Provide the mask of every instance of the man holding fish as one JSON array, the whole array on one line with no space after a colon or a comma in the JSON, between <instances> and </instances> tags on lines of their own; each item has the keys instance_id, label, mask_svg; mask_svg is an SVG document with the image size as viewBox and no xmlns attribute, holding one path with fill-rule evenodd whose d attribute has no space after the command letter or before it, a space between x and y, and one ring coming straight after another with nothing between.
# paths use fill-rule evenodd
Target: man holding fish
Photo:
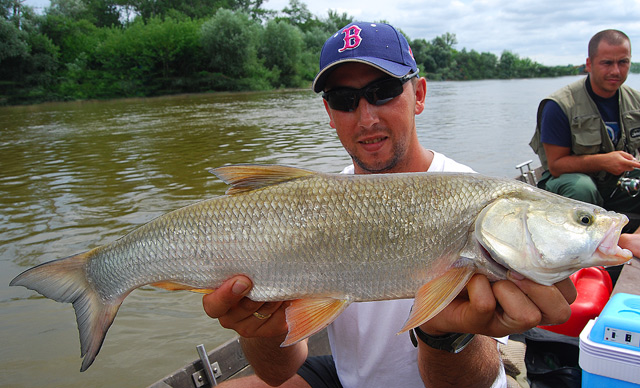
<instances>
[{"instance_id":1,"label":"man holding fish","mask_svg":"<svg viewBox=\"0 0 640 388\"><path fill-rule=\"evenodd\" d=\"M261 386L306 387L478 387L506 386L506 379L495 338L521 332L541 324L558 324L567 320L570 314L569 304L576 298L576 291L569 278L550 286L540 285L509 270L507 279L490 283L486 275L473 275L462 292L436 316L416 328L413 343L408 334L396 335L410 311L413 300L392 300L351 304L328 328L333 358L307 359L306 339L289 347L280 347L288 331L285 310L290 302L256 302L244 297L251 291L252 281L246 276L235 276L203 299L205 312L226 327L237 331L246 356L259 376L226 382L227 386L257 387ZM425 110L426 80L421 78L406 39L394 28L386 24L353 23L340 30L326 41L321 54L320 69L312 87L322 93L331 124L354 163L342 172L350 174L401 173L430 171L472 172L471 169L420 145L417 137L415 116Z\"/></svg>"},{"instance_id":2,"label":"man holding fish","mask_svg":"<svg viewBox=\"0 0 640 388\"><path fill-rule=\"evenodd\" d=\"M294 387L450 386L459 387L505 386L505 375L495 339L539 325L564 322L570 315L569 304L577 294L568 276L582 267L623 264L633 253L617 245L627 217L594 205L569 199L512 179L483 176L437 152L419 145L414 117L425 109L426 81L421 78L405 37L387 24L351 23L325 42L314 90L322 93L331 124L354 163L338 175L278 165L228 165L210 171L230 185L225 194L206 199L162 215L114 241L68 257L39 264L18 274L9 285L27 287L53 300L74 305L83 360L79 371L86 371L95 360L121 304L132 291L144 285L208 293L203 302L206 313L238 332L246 355L260 378L237 381L242 387L267 384ZM333 356L309 358L306 339L327 326Z\"/></svg>"}]
</instances>

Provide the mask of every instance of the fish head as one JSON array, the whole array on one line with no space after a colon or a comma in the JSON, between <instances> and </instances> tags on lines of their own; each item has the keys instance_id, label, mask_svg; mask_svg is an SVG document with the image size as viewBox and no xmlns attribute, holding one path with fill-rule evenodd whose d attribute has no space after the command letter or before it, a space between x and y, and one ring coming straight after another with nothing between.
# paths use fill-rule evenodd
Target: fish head
<instances>
[{"instance_id":1,"label":"fish head","mask_svg":"<svg viewBox=\"0 0 640 388\"><path fill-rule=\"evenodd\" d=\"M579 269L594 266L608 266L621 264L631 259L631 252L618 246L618 240L623 227L628 221L626 216L589 204L537 190L529 190L523 195L499 198L484 208L476 219L474 232L476 240L489 254L495 262L540 284L550 285L566 278Z\"/></svg>"}]
</instances>

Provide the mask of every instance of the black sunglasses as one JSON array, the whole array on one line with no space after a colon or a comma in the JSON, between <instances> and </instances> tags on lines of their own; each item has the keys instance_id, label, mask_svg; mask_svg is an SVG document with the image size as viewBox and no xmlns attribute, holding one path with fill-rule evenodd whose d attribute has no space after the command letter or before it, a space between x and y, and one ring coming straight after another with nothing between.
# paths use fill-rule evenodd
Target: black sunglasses
<instances>
[{"instance_id":1,"label":"black sunglasses","mask_svg":"<svg viewBox=\"0 0 640 388\"><path fill-rule=\"evenodd\" d=\"M403 85L412 78L418 76L420 70L415 70L417 71L400 78L387 78L373 82L360 89L348 88L337 88L324 92L322 96L327 102L330 108L341 111L352 112L358 107L360 99L363 97L371 104L376 105L383 105L403 93Z\"/></svg>"}]
</instances>

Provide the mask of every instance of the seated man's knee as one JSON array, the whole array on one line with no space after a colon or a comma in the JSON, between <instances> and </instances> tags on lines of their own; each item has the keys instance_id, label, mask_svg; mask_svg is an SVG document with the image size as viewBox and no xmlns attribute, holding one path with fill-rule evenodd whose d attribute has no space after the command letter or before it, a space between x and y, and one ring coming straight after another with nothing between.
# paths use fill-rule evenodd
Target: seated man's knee
<instances>
[{"instance_id":1,"label":"seated man's knee","mask_svg":"<svg viewBox=\"0 0 640 388\"><path fill-rule=\"evenodd\" d=\"M592 178L586 174L572 173L570 174L564 174L556 178L551 178L546 184L546 189L550 191L566 197L598 205L601 205L602 199Z\"/></svg>"}]
</instances>

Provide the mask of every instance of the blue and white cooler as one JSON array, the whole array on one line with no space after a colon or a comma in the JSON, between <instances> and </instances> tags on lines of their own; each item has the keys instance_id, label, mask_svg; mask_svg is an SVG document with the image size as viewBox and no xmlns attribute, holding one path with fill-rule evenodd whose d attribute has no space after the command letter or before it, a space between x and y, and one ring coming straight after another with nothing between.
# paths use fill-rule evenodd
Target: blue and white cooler
<instances>
[{"instance_id":1,"label":"blue and white cooler","mask_svg":"<svg viewBox=\"0 0 640 388\"><path fill-rule=\"evenodd\" d=\"M582 369L582 387L595 387L636 388L640 387L640 296L624 293L620 293L611 297L597 319L589 321L580 335L580 343L579 364Z\"/></svg>"}]
</instances>

